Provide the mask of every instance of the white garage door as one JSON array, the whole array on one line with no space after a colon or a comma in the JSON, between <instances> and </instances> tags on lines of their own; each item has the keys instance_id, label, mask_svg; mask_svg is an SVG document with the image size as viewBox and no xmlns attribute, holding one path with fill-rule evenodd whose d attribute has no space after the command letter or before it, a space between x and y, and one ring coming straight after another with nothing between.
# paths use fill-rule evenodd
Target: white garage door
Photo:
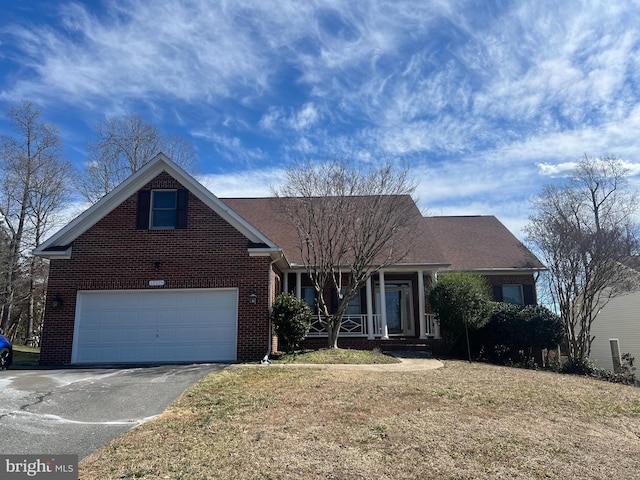
<instances>
[{"instance_id":1,"label":"white garage door","mask_svg":"<svg viewBox=\"0 0 640 480\"><path fill-rule=\"evenodd\" d=\"M230 361L236 360L237 330L237 289L190 289L183 290L125 291L85 291L78 292L72 363L153 362Z\"/></svg>"}]
</instances>

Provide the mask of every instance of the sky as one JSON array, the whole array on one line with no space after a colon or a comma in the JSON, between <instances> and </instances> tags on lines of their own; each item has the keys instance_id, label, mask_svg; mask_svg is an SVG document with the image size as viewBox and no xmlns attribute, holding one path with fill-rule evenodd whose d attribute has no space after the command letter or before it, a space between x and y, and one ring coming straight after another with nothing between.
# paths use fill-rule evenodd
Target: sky
<instances>
[{"instance_id":1,"label":"sky","mask_svg":"<svg viewBox=\"0 0 640 480\"><path fill-rule=\"evenodd\" d=\"M222 0L96 0L92 1L0 0L0 134L13 134L5 116L8 107L28 100L42 111L42 119L58 126L66 157L81 169L96 123L111 115L140 115L164 132L178 134L193 143L199 159L196 177L219 197L268 196L283 180L283 171L292 161L310 159L318 162L336 157L374 165L387 161L410 170L418 184L415 195L419 207L428 215L495 215L519 238L530 214L530 200L546 184L561 181L584 155L615 155L628 164L632 188L640 187L640 3L632 1L506 1L398 1L320 0L316 1Z\"/></svg>"}]
</instances>

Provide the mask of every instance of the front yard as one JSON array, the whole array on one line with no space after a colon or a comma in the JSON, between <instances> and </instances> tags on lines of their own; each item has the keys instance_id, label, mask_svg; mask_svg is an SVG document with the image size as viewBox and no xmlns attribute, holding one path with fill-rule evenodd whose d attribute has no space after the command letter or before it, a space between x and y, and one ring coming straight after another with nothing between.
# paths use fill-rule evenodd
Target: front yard
<instances>
[{"instance_id":1,"label":"front yard","mask_svg":"<svg viewBox=\"0 0 640 480\"><path fill-rule=\"evenodd\" d=\"M20 345L13 345L13 366L24 365L37 365L39 360L40 348L36 347L31 347Z\"/></svg>"},{"instance_id":2,"label":"front yard","mask_svg":"<svg viewBox=\"0 0 640 480\"><path fill-rule=\"evenodd\" d=\"M585 378L449 360L442 369L414 372L384 372L286 367L233 368L210 375L197 384L160 417L127 433L84 460L79 468L81 479L301 479L495 479L636 478L640 448L640 389Z\"/></svg>"}]
</instances>

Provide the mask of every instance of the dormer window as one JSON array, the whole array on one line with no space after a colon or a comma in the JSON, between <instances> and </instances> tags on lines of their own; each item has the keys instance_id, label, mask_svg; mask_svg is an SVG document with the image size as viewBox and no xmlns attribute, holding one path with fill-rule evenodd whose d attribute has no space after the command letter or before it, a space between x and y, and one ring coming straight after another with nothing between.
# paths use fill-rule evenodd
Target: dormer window
<instances>
[{"instance_id":1,"label":"dormer window","mask_svg":"<svg viewBox=\"0 0 640 480\"><path fill-rule=\"evenodd\" d=\"M166 189L159 190L142 190L138 192L138 204L137 221L136 228L141 229L165 230L168 229L183 229L187 228L187 215L188 191L183 189L170 190Z\"/></svg>"}]
</instances>

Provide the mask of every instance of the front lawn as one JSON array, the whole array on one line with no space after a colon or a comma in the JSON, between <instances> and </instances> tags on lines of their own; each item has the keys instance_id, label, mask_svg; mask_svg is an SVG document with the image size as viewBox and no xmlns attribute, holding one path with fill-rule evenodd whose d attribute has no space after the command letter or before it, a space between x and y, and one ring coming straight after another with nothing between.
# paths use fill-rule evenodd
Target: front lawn
<instances>
[{"instance_id":1,"label":"front lawn","mask_svg":"<svg viewBox=\"0 0 640 480\"><path fill-rule=\"evenodd\" d=\"M32 364L30 365L38 364L40 353L40 348L24 346L22 345L13 345L13 364L14 366L26 364Z\"/></svg>"},{"instance_id":2,"label":"front lawn","mask_svg":"<svg viewBox=\"0 0 640 480\"><path fill-rule=\"evenodd\" d=\"M327 349L309 350L300 351L293 354L286 354L274 361L275 364L286 363L327 364L385 364L398 363L401 361L392 356L384 354L379 350L334 349Z\"/></svg>"},{"instance_id":3,"label":"front lawn","mask_svg":"<svg viewBox=\"0 0 640 480\"><path fill-rule=\"evenodd\" d=\"M210 375L188 390L175 404L157 419L134 429L82 461L79 474L82 479L304 479L550 479L583 478L596 479L635 478L640 447L640 389L585 378L458 361L446 361L444 369L398 372L260 367L227 369Z\"/></svg>"}]
</instances>

